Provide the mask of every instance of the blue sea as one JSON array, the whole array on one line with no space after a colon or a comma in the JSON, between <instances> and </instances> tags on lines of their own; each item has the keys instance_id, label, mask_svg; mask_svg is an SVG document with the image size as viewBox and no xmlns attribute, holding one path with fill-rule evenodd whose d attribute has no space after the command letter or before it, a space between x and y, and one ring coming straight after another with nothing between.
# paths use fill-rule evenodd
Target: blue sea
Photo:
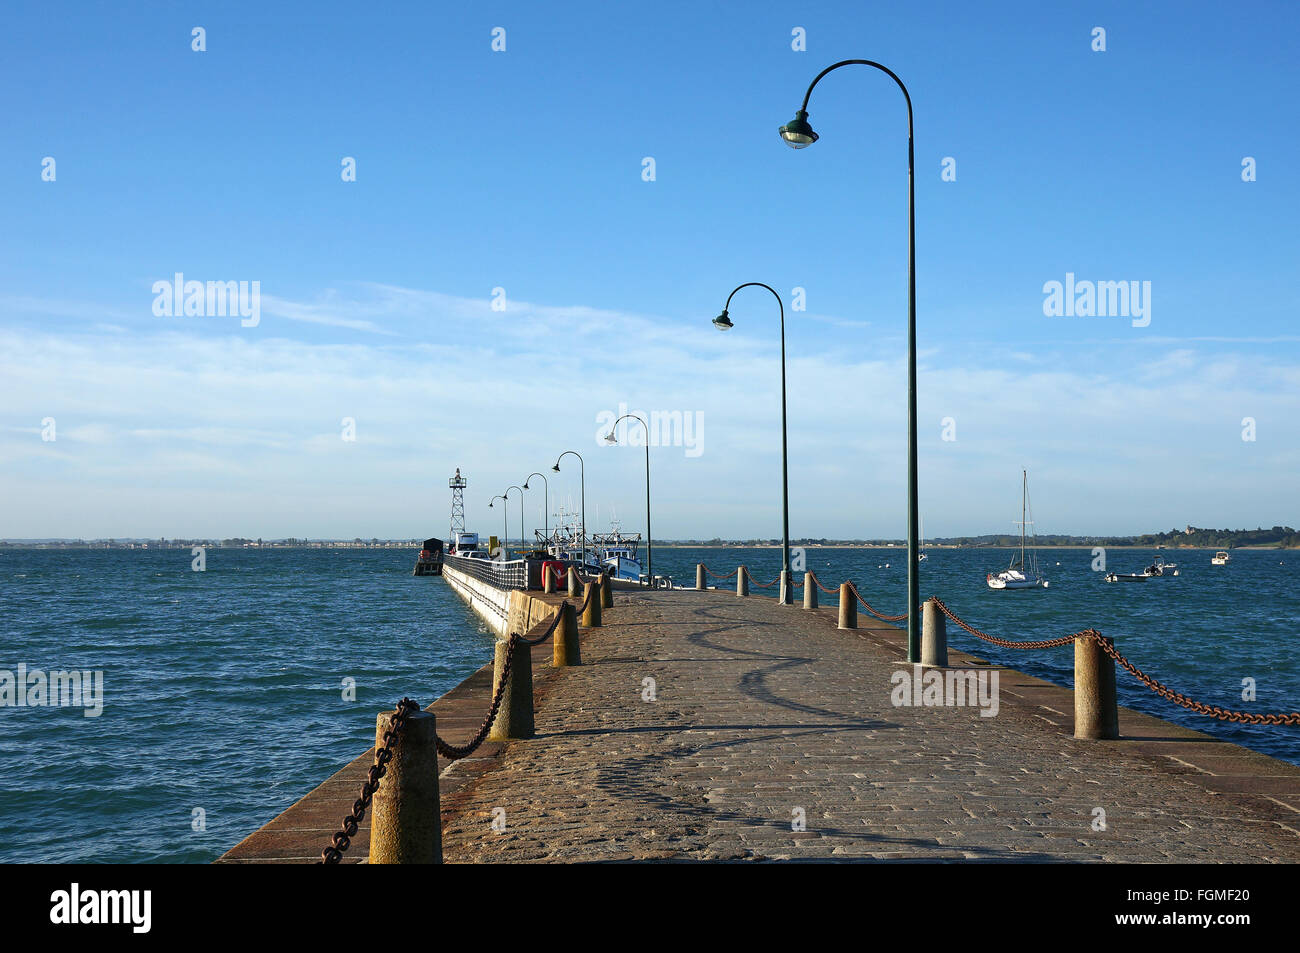
<instances>
[{"instance_id":1,"label":"blue sea","mask_svg":"<svg viewBox=\"0 0 1300 953\"><path fill-rule=\"evenodd\" d=\"M0 861L209 862L270 819L372 743L375 714L406 694L426 705L490 659L493 637L438 577L411 577L414 550L208 550L206 572L192 572L189 550L34 550L0 549L0 670L102 670L105 706L99 717L85 717L80 708L0 707L0 821L22 835L0 838ZM1006 567L1005 551L932 549L923 567L922 595L937 594L975 626L1007 638L1046 638L1095 626L1139 667L1178 690L1210 704L1259 711L1300 710L1300 668L1291 642L1300 627L1299 552L1237 551L1228 567L1211 567L1207 551L1168 551L1181 568L1179 577L1129 584L1102 583L1089 550L1042 550L1039 559L1052 584L1048 590L994 593L984 586L984 573ZM828 585L850 577L878 610L898 614L905 606L905 553L898 549L808 549L807 562ZM1121 670L1120 702L1300 764L1300 729L1240 726L1196 716L1155 696ZM780 550L659 548L654 553L654 570L692 586L697 561L725 573L743 561L763 583L778 575ZM951 645L1062 684L1071 684L1072 649L1025 652L997 648L949 627ZM1137 572L1151 560L1151 551L1110 550L1108 569ZM1258 701L1242 702L1242 679L1256 680ZM355 701L345 697L344 679L355 680Z\"/></svg>"}]
</instances>

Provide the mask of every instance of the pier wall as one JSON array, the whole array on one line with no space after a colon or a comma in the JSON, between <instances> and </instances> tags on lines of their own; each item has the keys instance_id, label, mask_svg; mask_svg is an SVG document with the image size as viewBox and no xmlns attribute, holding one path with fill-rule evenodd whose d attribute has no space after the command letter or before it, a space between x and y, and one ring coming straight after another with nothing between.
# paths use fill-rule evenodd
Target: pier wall
<instances>
[{"instance_id":1,"label":"pier wall","mask_svg":"<svg viewBox=\"0 0 1300 953\"><path fill-rule=\"evenodd\" d=\"M556 610L555 606L523 590L516 589L506 590L457 570L450 562L444 565L442 577L476 614L486 622L499 637L506 637L511 632L527 633L538 622L548 619Z\"/></svg>"}]
</instances>

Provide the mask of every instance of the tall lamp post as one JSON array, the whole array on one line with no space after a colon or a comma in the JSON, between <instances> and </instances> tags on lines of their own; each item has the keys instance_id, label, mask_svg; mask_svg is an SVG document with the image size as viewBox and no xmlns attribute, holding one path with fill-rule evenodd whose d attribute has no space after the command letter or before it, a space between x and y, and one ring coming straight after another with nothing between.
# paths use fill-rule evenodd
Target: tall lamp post
<instances>
[{"instance_id":1,"label":"tall lamp post","mask_svg":"<svg viewBox=\"0 0 1300 953\"><path fill-rule=\"evenodd\" d=\"M818 137L807 121L809 99L816 84L829 73L844 66L859 65L871 67L888 75L902 91L907 106L908 122L909 255L908 380L908 661L920 662L921 623L919 608L919 579L917 457L915 227L915 191L912 102L905 85L895 73L881 64L870 60L852 59L838 62L828 67L816 76L808 88L802 103L793 120L779 129L780 135L793 148L802 149L817 141Z\"/></svg>"},{"instance_id":2,"label":"tall lamp post","mask_svg":"<svg viewBox=\"0 0 1300 953\"><path fill-rule=\"evenodd\" d=\"M556 473L560 472L559 462L565 456L571 454L577 457L580 462L581 510L581 530L583 539L581 543L582 555L582 562L585 564L587 534L585 528L585 462L582 457L577 451L568 450L561 453L552 469Z\"/></svg>"},{"instance_id":3,"label":"tall lamp post","mask_svg":"<svg viewBox=\"0 0 1300 953\"><path fill-rule=\"evenodd\" d=\"M503 502L503 529L502 548L503 556L508 545L508 529L506 508ZM508 504L507 498L502 495L493 496L489 504L489 508L493 508L496 499L501 499Z\"/></svg>"},{"instance_id":4,"label":"tall lamp post","mask_svg":"<svg viewBox=\"0 0 1300 953\"><path fill-rule=\"evenodd\" d=\"M783 543L781 581L779 596L780 602L787 605L792 603L792 591L790 567L787 418L785 345L783 301L778 293L768 285L760 282L750 282L737 286L729 295L723 310L712 322L720 330L729 330L734 326L729 316L728 310L732 299L736 293L746 287L755 286L767 289L777 300L780 312L781 368L782 473L783 515Z\"/></svg>"},{"instance_id":5,"label":"tall lamp post","mask_svg":"<svg viewBox=\"0 0 1300 953\"><path fill-rule=\"evenodd\" d=\"M549 539L548 509L549 509L549 487L547 479L544 474L537 472L528 474L523 485L524 490L530 489L528 480L535 476L541 477L544 482L544 502L543 506L544 518L544 537Z\"/></svg>"},{"instance_id":6,"label":"tall lamp post","mask_svg":"<svg viewBox=\"0 0 1300 953\"><path fill-rule=\"evenodd\" d=\"M624 419L634 419L641 423L646 435L645 451L646 463L646 526L647 548L647 576L649 588L654 588L654 580L652 558L652 541L650 517L651 513L650 502L649 438L648 426L642 418L634 414L625 414L615 420L610 431L605 437L606 443L617 444L616 430L618 423Z\"/></svg>"},{"instance_id":7,"label":"tall lamp post","mask_svg":"<svg viewBox=\"0 0 1300 953\"><path fill-rule=\"evenodd\" d=\"M522 488L513 484L505 490L503 497L508 498L508 494L511 489L520 491L521 521L521 550L526 548L525 532L524 523L525 518L524 509L524 492Z\"/></svg>"}]
</instances>

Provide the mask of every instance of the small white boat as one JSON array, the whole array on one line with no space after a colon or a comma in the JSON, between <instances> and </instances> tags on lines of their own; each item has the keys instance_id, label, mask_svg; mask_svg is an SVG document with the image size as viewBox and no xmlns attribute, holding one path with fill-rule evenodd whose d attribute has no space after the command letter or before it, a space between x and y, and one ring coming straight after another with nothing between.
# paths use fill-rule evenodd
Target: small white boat
<instances>
[{"instance_id":1,"label":"small white boat","mask_svg":"<svg viewBox=\"0 0 1300 953\"><path fill-rule=\"evenodd\" d=\"M1049 584L1039 571L1035 550L1031 544L1027 557L1026 550L1026 528L1033 523L1027 519L1028 502L1027 497L1027 472L1022 470L1022 520L1018 523L1021 527L1021 544L1018 554L1014 556L1008 569L986 575L986 582L989 588L995 590L1013 590L1039 588L1047 588Z\"/></svg>"},{"instance_id":2,"label":"small white boat","mask_svg":"<svg viewBox=\"0 0 1300 953\"><path fill-rule=\"evenodd\" d=\"M1222 566L1227 565L1231 558L1226 551L1217 551L1211 561L1211 565Z\"/></svg>"},{"instance_id":3,"label":"small white boat","mask_svg":"<svg viewBox=\"0 0 1300 953\"><path fill-rule=\"evenodd\" d=\"M1151 565L1144 570L1143 574L1148 577L1173 577L1179 574L1176 564L1165 562L1162 556L1157 556Z\"/></svg>"}]
</instances>

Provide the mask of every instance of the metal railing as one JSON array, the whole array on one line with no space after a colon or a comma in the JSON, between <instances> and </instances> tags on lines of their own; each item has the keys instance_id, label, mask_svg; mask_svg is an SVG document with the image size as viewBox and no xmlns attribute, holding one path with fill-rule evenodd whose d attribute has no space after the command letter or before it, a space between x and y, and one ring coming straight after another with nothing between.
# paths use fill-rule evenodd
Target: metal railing
<instances>
[{"instance_id":1,"label":"metal railing","mask_svg":"<svg viewBox=\"0 0 1300 953\"><path fill-rule=\"evenodd\" d=\"M450 568L504 590L527 588L527 563L523 559L506 561L501 560L473 558L451 555L444 559L444 568Z\"/></svg>"}]
</instances>

